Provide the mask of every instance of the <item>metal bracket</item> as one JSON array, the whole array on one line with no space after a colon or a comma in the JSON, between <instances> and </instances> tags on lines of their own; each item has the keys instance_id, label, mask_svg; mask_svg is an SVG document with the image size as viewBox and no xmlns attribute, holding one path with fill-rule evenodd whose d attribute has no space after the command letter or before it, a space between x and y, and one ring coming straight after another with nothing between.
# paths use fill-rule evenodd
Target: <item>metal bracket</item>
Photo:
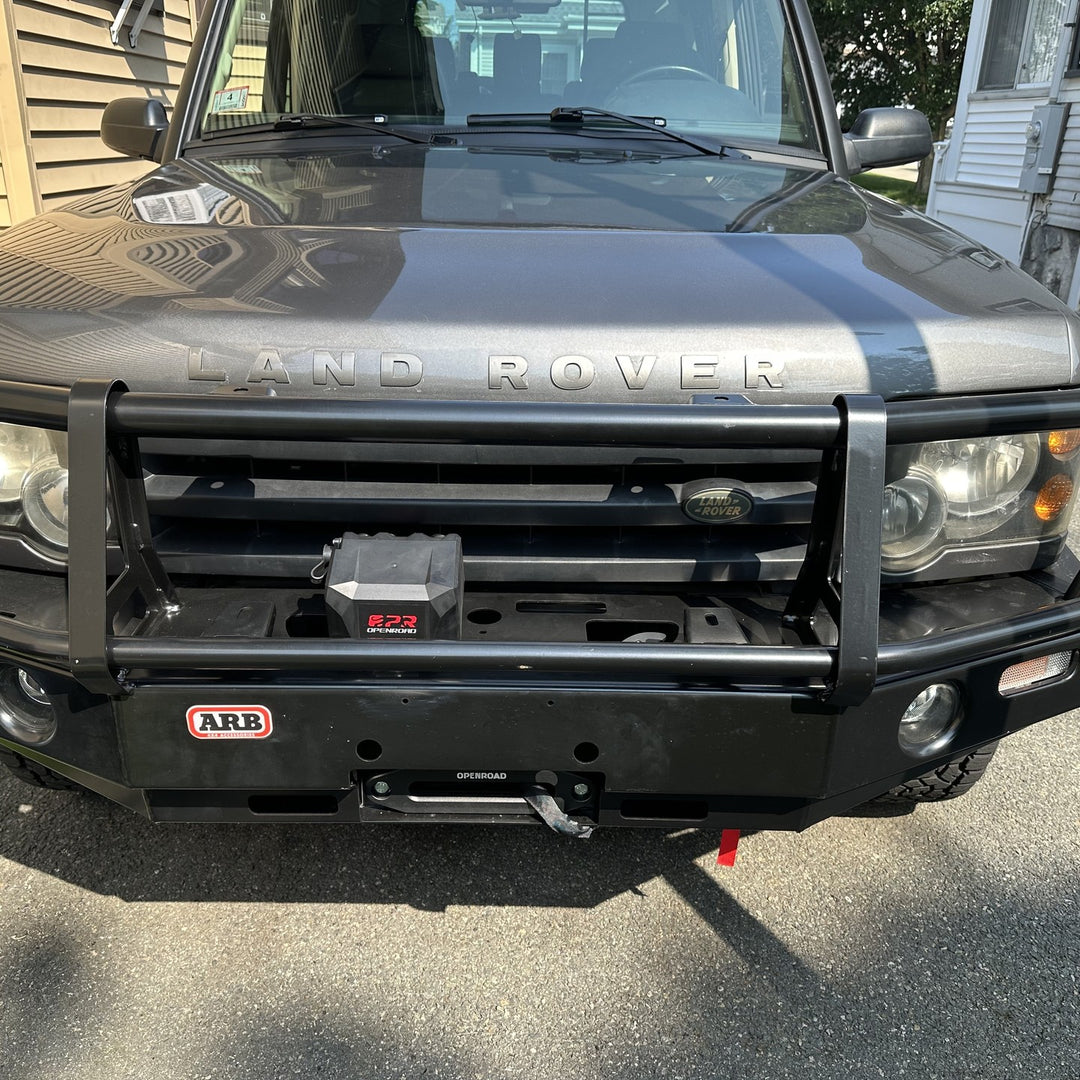
<instances>
[{"instance_id":1,"label":"metal bracket","mask_svg":"<svg viewBox=\"0 0 1080 1080\"><path fill-rule=\"evenodd\" d=\"M70 663L73 674L80 683L94 693L117 694L119 687L109 668L105 652L107 625L106 601L107 499L106 404L109 393L124 385L110 380L77 380L70 393L68 410L69 510L68 598Z\"/></svg>"},{"instance_id":2,"label":"metal bracket","mask_svg":"<svg viewBox=\"0 0 1080 1080\"><path fill-rule=\"evenodd\" d=\"M69 460L69 556L68 581L69 643L72 672L83 686L95 693L114 695L125 692L118 676L114 676L109 665L108 642L116 615L137 600L145 609L143 616L147 627L178 607L173 587L152 545L138 443L134 436L109 436L108 423L110 397L127 389L122 382L105 379L79 379L70 392L68 420ZM106 564L110 493L116 514L115 528L124 556L124 568L110 586L107 579Z\"/></svg>"},{"instance_id":3,"label":"metal bracket","mask_svg":"<svg viewBox=\"0 0 1080 1080\"><path fill-rule=\"evenodd\" d=\"M887 417L883 399L875 395L850 395L837 397L835 404L841 415L841 438L839 446L824 453L806 558L793 588L783 618L784 626L795 632L804 643L817 643L812 620L819 601L825 606L837 625L837 664L832 686L822 695L835 705L855 704L865 699L876 681L880 589L881 527L885 461Z\"/></svg>"},{"instance_id":4,"label":"metal bracket","mask_svg":"<svg viewBox=\"0 0 1080 1080\"><path fill-rule=\"evenodd\" d=\"M140 34L153 9L156 0L142 0L134 23L129 31L128 40L131 48L136 48ZM110 36L114 46L119 44L120 31L135 0L123 0L116 16L110 27Z\"/></svg>"}]
</instances>

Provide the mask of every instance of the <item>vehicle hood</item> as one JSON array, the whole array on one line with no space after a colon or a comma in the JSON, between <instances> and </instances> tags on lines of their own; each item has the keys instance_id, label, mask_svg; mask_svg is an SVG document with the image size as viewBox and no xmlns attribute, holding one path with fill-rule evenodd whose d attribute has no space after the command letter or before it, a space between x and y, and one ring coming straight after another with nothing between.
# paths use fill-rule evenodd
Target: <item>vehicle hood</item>
<instances>
[{"instance_id":1,"label":"vehicle hood","mask_svg":"<svg viewBox=\"0 0 1080 1080\"><path fill-rule=\"evenodd\" d=\"M812 167L672 155L583 154L465 148L351 147L298 139L296 151L231 150L169 164L132 185L90 197L10 230L0 238L0 377L64 385L87 375L120 378L133 389L208 392L237 385L281 394L538 400L679 402L701 393L742 393L755 400L828 401L838 392L874 392L886 398L1066 385L1077 378L1072 316L1052 295L998 255L919 215Z\"/></svg>"}]
</instances>

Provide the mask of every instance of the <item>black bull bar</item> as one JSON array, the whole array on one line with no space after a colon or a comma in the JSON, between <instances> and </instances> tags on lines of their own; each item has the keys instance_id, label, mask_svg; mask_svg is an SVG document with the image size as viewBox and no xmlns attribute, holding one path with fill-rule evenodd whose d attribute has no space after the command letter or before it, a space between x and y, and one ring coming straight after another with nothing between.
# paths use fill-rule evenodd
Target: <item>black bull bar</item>
<instances>
[{"instance_id":1,"label":"black bull bar","mask_svg":"<svg viewBox=\"0 0 1080 1080\"><path fill-rule=\"evenodd\" d=\"M611 681L680 680L703 686L740 680L787 689L811 679L830 704L840 707L865 701L878 679L982 659L1011 650L1040 645L1080 630L1080 574L1060 602L1034 612L907 642L879 645L880 546L886 446L892 444L1080 427L1080 390L1061 390L888 402L875 395L840 395L829 405L756 405L719 398L683 405L635 405L312 399L215 393L201 395L134 392L115 380L87 378L68 389L0 381L0 421L69 432L69 633L47 631L8 619L0 627L0 654L73 676L90 691L116 696L126 693L128 672L168 677L232 673L299 676L330 671L373 674L432 673L439 676L560 674ZM138 441L139 437L557 446L670 448L802 448L822 451L822 467L804 563L793 585L783 621L799 644L747 645L326 640L273 638L186 638L113 634L113 614L137 592L151 620L175 603L172 584L152 545ZM124 569L111 580L107 568L107 508L110 498ZM836 645L824 645L815 637L811 618L820 602L836 625Z\"/></svg>"}]
</instances>

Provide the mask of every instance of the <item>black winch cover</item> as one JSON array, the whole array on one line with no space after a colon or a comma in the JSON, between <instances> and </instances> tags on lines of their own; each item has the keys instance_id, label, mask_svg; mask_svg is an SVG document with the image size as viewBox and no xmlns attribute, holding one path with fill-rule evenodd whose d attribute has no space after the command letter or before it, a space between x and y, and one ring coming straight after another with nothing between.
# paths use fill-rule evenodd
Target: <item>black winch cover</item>
<instances>
[{"instance_id":1,"label":"black winch cover","mask_svg":"<svg viewBox=\"0 0 1080 1080\"><path fill-rule=\"evenodd\" d=\"M397 537L385 532L372 536L347 532L331 546L325 580L327 612L332 635L364 639L460 639L463 596L463 560L459 535Z\"/></svg>"}]
</instances>

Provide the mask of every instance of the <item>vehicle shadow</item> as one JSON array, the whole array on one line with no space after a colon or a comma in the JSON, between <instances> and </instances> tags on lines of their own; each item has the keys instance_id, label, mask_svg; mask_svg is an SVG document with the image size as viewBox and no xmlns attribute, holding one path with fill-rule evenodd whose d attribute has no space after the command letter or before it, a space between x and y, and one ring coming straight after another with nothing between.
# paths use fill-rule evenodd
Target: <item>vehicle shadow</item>
<instances>
[{"instance_id":1,"label":"vehicle shadow","mask_svg":"<svg viewBox=\"0 0 1080 1080\"><path fill-rule=\"evenodd\" d=\"M103 799L82 793L34 790L5 775L0 777L0 856L41 871L92 892L132 902L396 903L436 912L452 905L593 907L658 876L678 873L684 865L719 847L720 832L687 829L674 833L649 829L600 830L587 842L558 836L540 825L427 825L153 824Z\"/></svg>"},{"instance_id":2,"label":"vehicle shadow","mask_svg":"<svg viewBox=\"0 0 1080 1080\"><path fill-rule=\"evenodd\" d=\"M193 912L178 922L150 903L144 916L110 900L21 903L0 946L2 1080L32 1076L27 1063L85 1063L112 1050L116 1024L126 1024L124 1054L146 1075L168 1075L174 1080L258 1080L290 1074L344 1080L438 1075L451 1080L523 1073L543 1080L586 1072L600 1080L801 1076L831 1080L888 1075L936 1075L945 1080L1009 1080L1022 1075L1071 1080L1078 1076L1075 887L1066 851L1043 872L993 860L992 852L1021 834L1007 828L976 853L968 834L918 819L840 824L789 843L750 835L734 873L710 867L719 836L706 831L601 830L588 842L563 840L538 827L154 826L100 799L30 789L5 776L0 781L0 858L126 904L187 901ZM300 911L280 943L267 928L290 921L288 910L253 912L271 905L345 904L344 912ZM96 936L117 939L138 926L143 944L100 956L88 952ZM165 925L195 936L182 947L156 929ZM168 1011L174 1031L146 1028L149 1019ZM198 950L224 950L218 969L197 958ZM394 906L435 913L459 906L468 913L402 915ZM783 860L797 846L806 857L790 870ZM491 910L542 908L538 918ZM138 970L151 956L161 974ZM212 974L204 997L192 993ZM498 1009L508 996L513 1017Z\"/></svg>"},{"instance_id":3,"label":"vehicle shadow","mask_svg":"<svg viewBox=\"0 0 1080 1080\"><path fill-rule=\"evenodd\" d=\"M476 925L436 919L435 957L397 941L385 955L364 932L339 939L341 924L312 913L312 934L290 960L325 977L350 970L355 991L300 975L254 934L239 951L241 971L220 971L203 998L183 997L168 1029L145 1028L140 1016L159 1017L163 1004L136 1002L128 953L112 969L88 957L86 940L60 908L20 913L19 934L0 943L1 1080L22 1080L30 1063L83 1064L112 1049L119 1015L132 1008L121 1060L172 1080L257 1080L296 1075L342 1080L436 1076L456 1080L526 1073L540 1080L584 1073L600 1080L823 1078L924 1075L950 1080L1076 1079L1080 1057L1075 1038L1076 971L1067 958L1076 941L1067 878L1049 880L1036 901L941 838L914 856L921 874L953 885L930 906L932 892L887 881L868 904L837 908L828 865L808 870L830 915L826 926L783 914L782 899L752 912L700 858L716 834L612 832L580 845L531 829L465 828L150 827L103 804L72 799L86 831L49 840L43 815L14 810L29 825L22 839L5 801L3 854L85 888L142 900L407 904L429 911L453 904L583 907L627 890L661 902L655 874L698 916L656 934L658 911L638 923L623 908L609 939L597 914L577 921L577 933L561 933L548 918L529 925L526 942L486 960ZM162 1000L174 1004L177 987L192 984L173 973ZM516 993L514 1017L500 1015L497 998ZM917 842L920 829L891 834L888 844ZM166 943L157 957L164 973L170 961Z\"/></svg>"}]
</instances>

